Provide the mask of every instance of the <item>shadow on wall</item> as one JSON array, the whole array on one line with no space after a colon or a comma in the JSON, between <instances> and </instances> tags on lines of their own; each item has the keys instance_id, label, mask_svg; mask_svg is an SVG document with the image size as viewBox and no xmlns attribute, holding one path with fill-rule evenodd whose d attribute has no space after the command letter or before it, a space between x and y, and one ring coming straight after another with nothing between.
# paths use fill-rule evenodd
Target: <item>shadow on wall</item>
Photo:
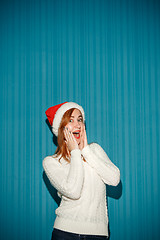
<instances>
[{"instance_id":1,"label":"shadow on wall","mask_svg":"<svg viewBox=\"0 0 160 240\"><path fill-rule=\"evenodd\" d=\"M54 200L57 204L59 207L61 199L58 195L57 192L57 191L51 184L47 176L43 170L43 180L47 188L47 189Z\"/></svg>"},{"instance_id":2,"label":"shadow on wall","mask_svg":"<svg viewBox=\"0 0 160 240\"><path fill-rule=\"evenodd\" d=\"M57 147L57 137L53 134L51 125L50 124L48 120L49 119L46 119L46 123L53 136L53 142Z\"/></svg>"},{"instance_id":3,"label":"shadow on wall","mask_svg":"<svg viewBox=\"0 0 160 240\"><path fill-rule=\"evenodd\" d=\"M111 186L107 185L106 188L106 193L107 197L110 197L118 200L122 195L122 184L121 179L119 183L117 186Z\"/></svg>"},{"instance_id":4,"label":"shadow on wall","mask_svg":"<svg viewBox=\"0 0 160 240\"><path fill-rule=\"evenodd\" d=\"M47 189L54 200L57 204L59 207L61 199L60 198L57 193L57 191L51 184L45 172L43 170L43 180L47 188ZM52 128L48 120L49 119L46 119L46 123L53 136L53 142L57 147L57 138L52 132Z\"/></svg>"}]
</instances>

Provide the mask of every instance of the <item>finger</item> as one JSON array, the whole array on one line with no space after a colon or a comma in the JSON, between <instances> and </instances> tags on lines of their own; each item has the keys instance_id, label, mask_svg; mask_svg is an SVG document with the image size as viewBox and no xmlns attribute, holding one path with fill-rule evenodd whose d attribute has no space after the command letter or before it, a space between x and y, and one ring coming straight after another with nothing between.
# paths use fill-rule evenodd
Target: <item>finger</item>
<instances>
[{"instance_id":1,"label":"finger","mask_svg":"<svg viewBox=\"0 0 160 240\"><path fill-rule=\"evenodd\" d=\"M70 141L70 142L73 141L73 136L71 135L73 135L66 127L65 132L67 140L67 142Z\"/></svg>"},{"instance_id":2,"label":"finger","mask_svg":"<svg viewBox=\"0 0 160 240\"><path fill-rule=\"evenodd\" d=\"M74 145L77 144L76 140L72 132L70 132L70 143Z\"/></svg>"},{"instance_id":3,"label":"finger","mask_svg":"<svg viewBox=\"0 0 160 240\"><path fill-rule=\"evenodd\" d=\"M88 143L87 140L87 136L86 131L85 129L84 142L85 147Z\"/></svg>"},{"instance_id":4,"label":"finger","mask_svg":"<svg viewBox=\"0 0 160 240\"><path fill-rule=\"evenodd\" d=\"M72 135L71 131L67 130L68 134L68 137L71 142L72 139Z\"/></svg>"},{"instance_id":5,"label":"finger","mask_svg":"<svg viewBox=\"0 0 160 240\"><path fill-rule=\"evenodd\" d=\"M86 137L86 131L84 129L84 140Z\"/></svg>"},{"instance_id":6,"label":"finger","mask_svg":"<svg viewBox=\"0 0 160 240\"><path fill-rule=\"evenodd\" d=\"M65 128L64 133L64 134L66 141L69 141L69 137L68 132Z\"/></svg>"},{"instance_id":7,"label":"finger","mask_svg":"<svg viewBox=\"0 0 160 240\"><path fill-rule=\"evenodd\" d=\"M85 129L83 124L81 135L82 142L84 139Z\"/></svg>"},{"instance_id":8,"label":"finger","mask_svg":"<svg viewBox=\"0 0 160 240\"><path fill-rule=\"evenodd\" d=\"M72 132L70 132L70 139L73 141L75 141L75 138Z\"/></svg>"}]
</instances>

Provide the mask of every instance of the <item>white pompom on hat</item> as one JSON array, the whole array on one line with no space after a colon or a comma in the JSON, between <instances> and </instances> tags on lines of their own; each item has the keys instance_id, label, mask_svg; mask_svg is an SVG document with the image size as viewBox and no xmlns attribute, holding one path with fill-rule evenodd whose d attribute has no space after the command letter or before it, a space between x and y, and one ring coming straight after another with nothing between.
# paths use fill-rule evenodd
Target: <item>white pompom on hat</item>
<instances>
[{"instance_id":1,"label":"white pompom on hat","mask_svg":"<svg viewBox=\"0 0 160 240\"><path fill-rule=\"evenodd\" d=\"M69 110L70 109L74 108L78 109L82 113L83 119L84 121L85 119L84 109L81 106L76 103L72 102L65 102L60 104L59 104L49 108L45 111L45 113L51 126L52 126L52 131L57 137L58 135L58 130L63 116L65 112Z\"/></svg>"}]
</instances>

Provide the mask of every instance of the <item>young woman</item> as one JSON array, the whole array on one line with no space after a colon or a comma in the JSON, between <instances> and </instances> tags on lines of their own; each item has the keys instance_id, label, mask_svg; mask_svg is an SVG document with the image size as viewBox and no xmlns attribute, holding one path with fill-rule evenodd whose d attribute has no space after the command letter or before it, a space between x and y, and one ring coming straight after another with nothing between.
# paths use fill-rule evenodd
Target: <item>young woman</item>
<instances>
[{"instance_id":1,"label":"young woman","mask_svg":"<svg viewBox=\"0 0 160 240\"><path fill-rule=\"evenodd\" d=\"M43 161L43 167L52 185L56 188L61 199L60 205L56 210L56 217L52 234L52 240L90 239L94 240L103 239L109 239L108 226L108 218L106 196L106 188L105 184L116 186L120 180L120 171L110 160L102 148L96 143L89 144L88 146L85 128L85 116L83 108L78 104L71 102L66 102L50 108L45 112L52 127L52 131L57 137L58 146L56 152L53 156L46 157Z\"/></svg>"}]
</instances>

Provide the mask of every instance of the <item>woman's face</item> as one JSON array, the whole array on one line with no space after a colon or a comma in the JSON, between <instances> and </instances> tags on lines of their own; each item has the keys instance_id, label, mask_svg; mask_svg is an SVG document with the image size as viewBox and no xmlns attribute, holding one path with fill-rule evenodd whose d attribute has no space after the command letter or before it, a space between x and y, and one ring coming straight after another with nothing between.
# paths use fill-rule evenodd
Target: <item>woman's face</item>
<instances>
[{"instance_id":1,"label":"woman's face","mask_svg":"<svg viewBox=\"0 0 160 240\"><path fill-rule=\"evenodd\" d=\"M74 111L72 113L69 121L65 127L67 127L69 131L71 131L73 134L78 144L80 144L82 132L84 126L83 119L81 112L77 109L74 109Z\"/></svg>"}]
</instances>

